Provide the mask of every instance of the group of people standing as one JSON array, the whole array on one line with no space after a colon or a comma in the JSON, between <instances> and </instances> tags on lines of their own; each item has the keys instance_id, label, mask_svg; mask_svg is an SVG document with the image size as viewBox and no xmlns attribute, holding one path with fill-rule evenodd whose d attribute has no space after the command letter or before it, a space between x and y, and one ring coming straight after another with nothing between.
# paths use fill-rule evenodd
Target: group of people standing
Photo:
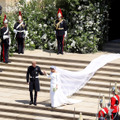
<instances>
[{"instance_id":1,"label":"group of people standing","mask_svg":"<svg viewBox=\"0 0 120 120\"><path fill-rule=\"evenodd\" d=\"M110 103L108 103L108 108L106 105L104 95L103 97L100 101L100 105L101 109L98 113L98 116L99 120L120 120L119 115L119 110L120 96L118 95L118 91L116 83L114 88L113 86L112 88L112 92L113 96L111 98Z\"/></svg>"},{"instance_id":2,"label":"group of people standing","mask_svg":"<svg viewBox=\"0 0 120 120\"><path fill-rule=\"evenodd\" d=\"M66 22L63 18L63 15L61 9L59 8L57 15L57 21L56 19L54 23L55 27L55 32L57 40L58 48L58 53L56 54L63 54L64 41L64 37L68 36L67 35L67 26ZM18 21L15 23L14 28L15 37L17 42L18 54L22 53L23 55L24 53L25 39L28 34L27 27L25 23L24 21L23 23L23 20L22 15L20 10L19 12ZM6 17L6 14L4 17L3 23L3 27L1 29L0 36L2 41L1 44L2 52L1 50L2 61L6 63L10 62L8 61L8 57L9 47L11 45L11 41L10 32L8 26L8 21Z\"/></svg>"},{"instance_id":3,"label":"group of people standing","mask_svg":"<svg viewBox=\"0 0 120 120\"><path fill-rule=\"evenodd\" d=\"M11 41L10 32L8 25L8 21L6 15L4 17L3 23L3 27L2 27L0 32L1 34L0 33L1 41L1 49L2 47L1 54L1 58L2 56L1 60L5 63L8 63L9 62L8 58L9 52L9 46L11 45ZM15 38L17 42L18 54L22 53L23 55L24 51L24 44L25 38L27 35L28 34L27 27L23 21L21 11L19 11L18 21L15 23L14 28Z\"/></svg>"}]
</instances>

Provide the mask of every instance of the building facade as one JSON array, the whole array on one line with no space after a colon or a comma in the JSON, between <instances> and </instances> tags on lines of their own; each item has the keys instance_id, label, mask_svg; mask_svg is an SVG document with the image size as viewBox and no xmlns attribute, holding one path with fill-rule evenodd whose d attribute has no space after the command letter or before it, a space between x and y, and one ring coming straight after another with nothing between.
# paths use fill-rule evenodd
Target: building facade
<instances>
[{"instance_id":1,"label":"building facade","mask_svg":"<svg viewBox=\"0 0 120 120\"><path fill-rule=\"evenodd\" d=\"M20 0L0 0L0 4L2 7L2 11L7 12L12 12L14 7L15 7L16 3Z\"/></svg>"},{"instance_id":2,"label":"building facade","mask_svg":"<svg viewBox=\"0 0 120 120\"><path fill-rule=\"evenodd\" d=\"M1 5L3 9L1 9L5 12L13 12L14 11L16 7L16 2L17 4L19 0L0 0L0 7ZM32 0L25 0L26 2L27 3L28 3Z\"/></svg>"}]
</instances>

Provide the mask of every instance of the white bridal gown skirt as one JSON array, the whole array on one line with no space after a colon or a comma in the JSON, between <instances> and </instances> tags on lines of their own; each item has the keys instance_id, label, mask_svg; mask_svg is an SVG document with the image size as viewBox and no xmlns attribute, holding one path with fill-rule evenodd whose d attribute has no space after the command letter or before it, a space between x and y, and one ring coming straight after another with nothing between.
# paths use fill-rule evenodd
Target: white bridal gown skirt
<instances>
[{"instance_id":1,"label":"white bridal gown skirt","mask_svg":"<svg viewBox=\"0 0 120 120\"><path fill-rule=\"evenodd\" d=\"M50 93L51 103L51 107L58 107L65 104L70 104L70 102L68 98L64 95L63 94L61 90L61 89L58 88L56 91L53 91L54 86L53 88L51 85Z\"/></svg>"}]
</instances>

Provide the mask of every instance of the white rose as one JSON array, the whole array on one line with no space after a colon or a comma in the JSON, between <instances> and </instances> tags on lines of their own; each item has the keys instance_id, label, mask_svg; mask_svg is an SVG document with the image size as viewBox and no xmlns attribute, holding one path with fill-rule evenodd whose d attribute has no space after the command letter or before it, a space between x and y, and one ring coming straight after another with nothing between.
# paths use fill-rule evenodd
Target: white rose
<instances>
[{"instance_id":1,"label":"white rose","mask_svg":"<svg viewBox=\"0 0 120 120\"><path fill-rule=\"evenodd\" d=\"M42 26L42 24L39 24L40 29Z\"/></svg>"},{"instance_id":2,"label":"white rose","mask_svg":"<svg viewBox=\"0 0 120 120\"><path fill-rule=\"evenodd\" d=\"M81 6L80 7L79 5L78 10L81 10Z\"/></svg>"},{"instance_id":3,"label":"white rose","mask_svg":"<svg viewBox=\"0 0 120 120\"><path fill-rule=\"evenodd\" d=\"M29 44L26 44L26 46L29 46Z\"/></svg>"},{"instance_id":4,"label":"white rose","mask_svg":"<svg viewBox=\"0 0 120 120\"><path fill-rule=\"evenodd\" d=\"M42 26L47 27L47 24L45 24Z\"/></svg>"},{"instance_id":5,"label":"white rose","mask_svg":"<svg viewBox=\"0 0 120 120\"><path fill-rule=\"evenodd\" d=\"M42 37L42 39L46 39L47 38L47 34L45 33Z\"/></svg>"},{"instance_id":6,"label":"white rose","mask_svg":"<svg viewBox=\"0 0 120 120\"><path fill-rule=\"evenodd\" d=\"M30 44L34 44L33 40L32 42L31 40Z\"/></svg>"}]
</instances>

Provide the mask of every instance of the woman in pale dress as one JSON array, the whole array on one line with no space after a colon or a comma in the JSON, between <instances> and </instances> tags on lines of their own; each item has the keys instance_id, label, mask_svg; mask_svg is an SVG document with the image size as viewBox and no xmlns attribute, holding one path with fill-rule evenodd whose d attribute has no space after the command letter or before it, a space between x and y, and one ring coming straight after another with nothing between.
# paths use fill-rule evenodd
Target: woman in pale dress
<instances>
[{"instance_id":1,"label":"woman in pale dress","mask_svg":"<svg viewBox=\"0 0 120 120\"><path fill-rule=\"evenodd\" d=\"M56 67L55 66L51 66L50 68L51 72L49 76L47 74L47 76L51 78L50 89L50 95L51 103L51 107L55 108L65 104L69 103L69 101L67 97L62 93L61 87L60 76L58 72L56 71Z\"/></svg>"}]
</instances>

